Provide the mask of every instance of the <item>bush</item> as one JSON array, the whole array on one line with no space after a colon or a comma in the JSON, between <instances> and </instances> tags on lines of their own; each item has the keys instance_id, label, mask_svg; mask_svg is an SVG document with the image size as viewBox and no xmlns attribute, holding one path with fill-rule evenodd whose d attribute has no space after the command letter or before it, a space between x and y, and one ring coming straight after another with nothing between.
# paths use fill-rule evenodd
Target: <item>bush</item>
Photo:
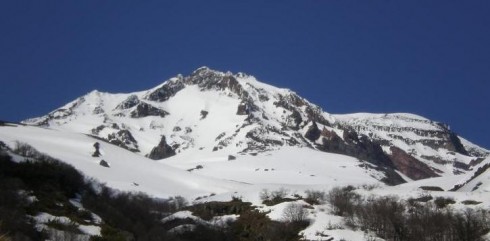
<instances>
[{"instance_id":1,"label":"bush","mask_svg":"<svg viewBox=\"0 0 490 241\"><path fill-rule=\"evenodd\" d=\"M230 227L230 231L232 238L227 240L257 240L280 241L296 241L300 239L298 233L309 225L305 222L282 223L270 220L265 213L256 210L252 210L242 214Z\"/></svg>"},{"instance_id":2,"label":"bush","mask_svg":"<svg viewBox=\"0 0 490 241\"><path fill-rule=\"evenodd\" d=\"M30 207L30 203L26 194L26 187L24 182L13 174L13 172L19 164L11 161L11 157L6 155L0 155L0 232L1 236L0 240L4 241L9 240L43 240L46 236L35 228L35 222L28 214L33 214L29 212Z\"/></svg>"},{"instance_id":3,"label":"bush","mask_svg":"<svg viewBox=\"0 0 490 241\"><path fill-rule=\"evenodd\" d=\"M350 186L341 188L336 187L331 190L327 195L327 202L331 205L333 214L340 216L348 215L352 215L355 207L361 196L354 192L353 193L354 187Z\"/></svg>"},{"instance_id":4,"label":"bush","mask_svg":"<svg viewBox=\"0 0 490 241\"><path fill-rule=\"evenodd\" d=\"M373 196L365 200L358 199L358 202L347 202L353 204L352 212L347 211L343 213L347 224L354 229L359 229L373 232L379 237L388 240L415 240L474 241L484 240L481 237L490 231L489 216L488 212L484 210L480 210L468 209L463 212L456 212L449 209L442 209L441 207L455 201L450 198L438 198L433 202L425 201L421 202L410 200L406 202L392 196L378 197ZM337 188L331 191L328 195L336 197L347 196L347 200L352 199L346 194L348 189ZM428 200L427 196L423 196L423 200Z\"/></svg>"},{"instance_id":5,"label":"bush","mask_svg":"<svg viewBox=\"0 0 490 241\"><path fill-rule=\"evenodd\" d=\"M20 142L16 142L15 145L13 152L21 156L25 157L36 158L43 157L44 155L36 150L36 149L26 143Z\"/></svg>"},{"instance_id":6,"label":"bush","mask_svg":"<svg viewBox=\"0 0 490 241\"><path fill-rule=\"evenodd\" d=\"M284 202L290 201L294 201L294 199L288 198L285 197L287 196L289 191L287 189L281 188L280 189L270 192L266 189L263 189L259 194L260 199L261 199L263 204L270 206L271 206Z\"/></svg>"},{"instance_id":7,"label":"bush","mask_svg":"<svg viewBox=\"0 0 490 241\"><path fill-rule=\"evenodd\" d=\"M326 198L326 193L322 191L318 191L308 190L306 192L306 199L305 197L304 201L312 205L324 203Z\"/></svg>"},{"instance_id":8,"label":"bush","mask_svg":"<svg viewBox=\"0 0 490 241\"><path fill-rule=\"evenodd\" d=\"M434 201L434 205L435 204L437 208L444 208L449 205L452 204L456 203L456 201L452 198L440 197L436 197Z\"/></svg>"},{"instance_id":9,"label":"bush","mask_svg":"<svg viewBox=\"0 0 490 241\"><path fill-rule=\"evenodd\" d=\"M73 222L66 223L62 222L57 219L50 219L46 224L47 226L55 229L58 230L69 232L75 234L81 234L84 233L80 231L78 227L79 227L79 225Z\"/></svg>"},{"instance_id":10,"label":"bush","mask_svg":"<svg viewBox=\"0 0 490 241\"><path fill-rule=\"evenodd\" d=\"M39 152L28 144L17 142L14 152L25 157L35 159L19 163L16 165L11 165L9 170L10 174L19 178L31 189L36 190L42 190L51 193L55 190L60 191L69 198L73 198L78 193L85 188L84 176L72 166Z\"/></svg>"},{"instance_id":11,"label":"bush","mask_svg":"<svg viewBox=\"0 0 490 241\"><path fill-rule=\"evenodd\" d=\"M246 212L252 210L252 204L248 202L243 202L240 200L233 200L228 202L211 202L196 204L188 208L194 215L199 217L205 220L209 220L216 216L220 216L233 214L237 214L239 215Z\"/></svg>"},{"instance_id":12,"label":"bush","mask_svg":"<svg viewBox=\"0 0 490 241\"><path fill-rule=\"evenodd\" d=\"M106 225L102 225L101 234L101 236L92 236L89 241L127 241L129 237L127 233L121 231Z\"/></svg>"},{"instance_id":13,"label":"bush","mask_svg":"<svg viewBox=\"0 0 490 241\"><path fill-rule=\"evenodd\" d=\"M482 236L486 234L490 231L489 218L488 212L484 210L478 209L480 210L466 209L463 213L459 213L455 214L453 220L452 224L452 228L453 232L458 240L477 240L475 241L483 240Z\"/></svg>"},{"instance_id":14,"label":"bush","mask_svg":"<svg viewBox=\"0 0 490 241\"><path fill-rule=\"evenodd\" d=\"M307 210L303 207L303 205L295 203L291 203L287 205L283 211L283 219L287 222L291 223L292 222L302 222L307 220L307 216L308 214Z\"/></svg>"},{"instance_id":15,"label":"bush","mask_svg":"<svg viewBox=\"0 0 490 241\"><path fill-rule=\"evenodd\" d=\"M166 234L166 232L160 220L172 210L174 210L174 204L169 204L167 200L160 200L152 198L142 193L115 193L110 189L106 187L102 187L100 193L88 192L83 195L82 200L83 205L101 217L107 225L116 229L125 231L136 240L163 240Z\"/></svg>"}]
</instances>

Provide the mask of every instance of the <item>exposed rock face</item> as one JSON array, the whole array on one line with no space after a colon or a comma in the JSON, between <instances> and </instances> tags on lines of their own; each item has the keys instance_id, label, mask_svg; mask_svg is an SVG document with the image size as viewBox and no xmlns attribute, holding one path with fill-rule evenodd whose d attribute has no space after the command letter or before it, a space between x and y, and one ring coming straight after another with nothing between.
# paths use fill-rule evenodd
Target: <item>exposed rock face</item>
<instances>
[{"instance_id":1,"label":"exposed rock face","mask_svg":"<svg viewBox=\"0 0 490 241\"><path fill-rule=\"evenodd\" d=\"M317 122L313 122L311 126L310 126L305 134L305 138L306 138L311 141L314 142L320 137L321 133L321 132L318 127L316 123Z\"/></svg>"},{"instance_id":2,"label":"exposed rock face","mask_svg":"<svg viewBox=\"0 0 490 241\"><path fill-rule=\"evenodd\" d=\"M110 166L105 160L101 160L99 163L99 165L100 165L104 167L110 168Z\"/></svg>"},{"instance_id":3,"label":"exposed rock face","mask_svg":"<svg viewBox=\"0 0 490 241\"><path fill-rule=\"evenodd\" d=\"M119 131L115 133L109 134L107 139L109 142L113 144L121 147L134 152L139 152L137 141L135 140L133 136L129 130L119 130Z\"/></svg>"},{"instance_id":4,"label":"exposed rock face","mask_svg":"<svg viewBox=\"0 0 490 241\"><path fill-rule=\"evenodd\" d=\"M159 160L172 156L176 154L174 150L167 144L165 135L164 137L163 135L158 146L154 147L148 156L151 159L155 160Z\"/></svg>"},{"instance_id":5,"label":"exposed rock face","mask_svg":"<svg viewBox=\"0 0 490 241\"><path fill-rule=\"evenodd\" d=\"M393 165L390 159L386 155L383 151L380 145L369 140L370 139L362 134L358 139L358 134L353 131L346 130L344 133L343 139L339 137L336 133L332 132L331 131L329 139L325 138L322 139L322 145L319 147L324 151L347 155L359 158L360 159L368 161L376 165L384 166L388 166L392 167Z\"/></svg>"},{"instance_id":6,"label":"exposed rock face","mask_svg":"<svg viewBox=\"0 0 490 241\"><path fill-rule=\"evenodd\" d=\"M249 95L240 84L234 76L228 73L223 73L214 71L206 67L202 67L193 72L189 77L184 78L184 83L191 85L198 85L201 90L229 90L233 93L237 94L240 98L245 99Z\"/></svg>"},{"instance_id":7,"label":"exposed rock face","mask_svg":"<svg viewBox=\"0 0 490 241\"><path fill-rule=\"evenodd\" d=\"M456 152L464 155L468 155L468 153L467 151L462 144L461 141L455 133L451 131L448 132L449 136L447 139L448 141L446 147L448 150L452 150Z\"/></svg>"},{"instance_id":8,"label":"exposed rock face","mask_svg":"<svg viewBox=\"0 0 490 241\"><path fill-rule=\"evenodd\" d=\"M201 119L200 117L201 120L206 118L209 113L208 111L202 110L200 113Z\"/></svg>"},{"instance_id":9,"label":"exposed rock face","mask_svg":"<svg viewBox=\"0 0 490 241\"><path fill-rule=\"evenodd\" d=\"M134 118L140 118L150 116L155 116L164 117L169 114L169 113L144 102L140 102L136 107L130 114L131 117Z\"/></svg>"},{"instance_id":10,"label":"exposed rock face","mask_svg":"<svg viewBox=\"0 0 490 241\"><path fill-rule=\"evenodd\" d=\"M249 113L249 109L247 105L245 104L247 103L240 103L237 109L237 113L235 114L240 115L248 115Z\"/></svg>"},{"instance_id":11,"label":"exposed rock face","mask_svg":"<svg viewBox=\"0 0 490 241\"><path fill-rule=\"evenodd\" d=\"M452 174L459 174L464 173L469 170L472 165L472 157L484 157L487 151L483 150L475 145L467 142L463 144L461 139L444 124L432 121L416 115L404 113L384 114L376 114L360 113L362 114L338 115L337 127L348 127L363 135L368 136L370 140L378 143L386 149L390 149L391 146L395 146L414 158L411 160L419 160L414 165L419 168L421 162L430 167L432 171L439 170L446 170L444 166L452 164L454 168ZM415 169L410 171L415 178L433 176L423 168L420 168L421 173L414 175ZM467 145L472 150L470 154L466 149ZM397 156L401 157L400 152L396 152ZM423 150L419 146L424 146Z\"/></svg>"},{"instance_id":12,"label":"exposed rock face","mask_svg":"<svg viewBox=\"0 0 490 241\"><path fill-rule=\"evenodd\" d=\"M181 77L179 76L178 80L174 81L169 81L164 84L146 96L146 100L147 99L152 101L163 102L167 100L173 96L185 87L184 83L181 81Z\"/></svg>"},{"instance_id":13,"label":"exposed rock face","mask_svg":"<svg viewBox=\"0 0 490 241\"><path fill-rule=\"evenodd\" d=\"M292 112L292 116L295 120L298 126L303 120L299 114L299 117L297 113L303 112L304 111L299 111L305 107L304 113L307 118L306 122L307 121L314 121L323 125L327 126L331 125L329 121L325 119L323 115L323 111L317 106L312 105L294 93L290 93L286 95L278 95L278 100L273 103L277 107L281 107Z\"/></svg>"},{"instance_id":14,"label":"exposed rock face","mask_svg":"<svg viewBox=\"0 0 490 241\"><path fill-rule=\"evenodd\" d=\"M411 156L404 151L399 148L392 146L390 149L391 153L390 158L394 164L397 169L405 175L414 180L418 180L433 177L438 177L438 175L428 166L422 162Z\"/></svg>"},{"instance_id":15,"label":"exposed rock face","mask_svg":"<svg viewBox=\"0 0 490 241\"><path fill-rule=\"evenodd\" d=\"M399 184L405 182L402 177L397 174L394 170L394 165L390 159L383 151L380 145L369 140L366 136L362 136L359 138L356 132L349 130L345 130L344 133L343 139L338 136L335 132L324 129L322 132L322 144L317 147L323 151L346 155L358 158L358 159L366 161L377 166L385 173L386 177L383 181L388 184L393 185Z\"/></svg>"},{"instance_id":16,"label":"exposed rock face","mask_svg":"<svg viewBox=\"0 0 490 241\"><path fill-rule=\"evenodd\" d=\"M91 132L93 135L98 135L102 130L106 128L106 126L102 125L101 125L97 127L92 129Z\"/></svg>"},{"instance_id":17,"label":"exposed rock face","mask_svg":"<svg viewBox=\"0 0 490 241\"><path fill-rule=\"evenodd\" d=\"M490 163L486 163L478 168L473 174L473 175L462 183L456 185L449 191L457 191L469 183L476 178L484 173L489 169L490 169Z\"/></svg>"},{"instance_id":18,"label":"exposed rock face","mask_svg":"<svg viewBox=\"0 0 490 241\"><path fill-rule=\"evenodd\" d=\"M115 109L120 110L128 109L133 107L139 104L140 102L139 98L135 95L130 95L128 98L119 104L117 105Z\"/></svg>"},{"instance_id":19,"label":"exposed rock face","mask_svg":"<svg viewBox=\"0 0 490 241\"><path fill-rule=\"evenodd\" d=\"M95 150L93 154L91 155L94 157L100 157L101 154L99 148L100 148L100 144L97 142L95 142L93 146L94 146Z\"/></svg>"}]
</instances>

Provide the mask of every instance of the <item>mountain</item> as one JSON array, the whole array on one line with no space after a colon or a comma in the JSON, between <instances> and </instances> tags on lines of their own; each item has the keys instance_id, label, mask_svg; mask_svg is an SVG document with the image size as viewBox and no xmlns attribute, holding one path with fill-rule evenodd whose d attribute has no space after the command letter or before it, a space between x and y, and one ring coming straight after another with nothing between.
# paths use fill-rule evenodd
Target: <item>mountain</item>
<instances>
[{"instance_id":1,"label":"mountain","mask_svg":"<svg viewBox=\"0 0 490 241\"><path fill-rule=\"evenodd\" d=\"M425 237L450 237L455 241L472 234L473 240L490 239L487 212L479 210L490 205L490 152L461 137L445 124L407 113L375 114L367 113L331 114L292 91L265 84L250 75L226 73L203 67L186 76L178 75L151 89L131 93L115 94L93 91L45 115L18 123L0 122L0 193L8 199L0 199L0 240L5 233L16 237L32 226L31 230L48 230L50 239L83 240L233 240L256 234L258 239L286 240L365 240L389 239L409 235L408 240L419 240ZM397 233L399 223L407 232ZM298 215L302 222L290 222ZM460 224L465 222L472 223L472 228ZM22 226L17 220L25 220Z\"/></svg>"},{"instance_id":2,"label":"mountain","mask_svg":"<svg viewBox=\"0 0 490 241\"><path fill-rule=\"evenodd\" d=\"M385 173L381 179L386 183L393 184L433 177L463 174L469 172L490 153L489 151L470 143L451 131L447 125L415 115L402 113L386 114L374 114L362 113L342 115L330 114L290 90L279 88L260 82L252 76L241 73L236 74L219 72L203 66L187 76L178 75L151 89L127 94L115 94L93 91L44 116L27 120L23 124L39 126L91 135L155 160L176 156L208 157L223 155L254 155L288 147L307 147L315 150L352 156L368 163L367 168L376 169Z\"/></svg>"}]
</instances>

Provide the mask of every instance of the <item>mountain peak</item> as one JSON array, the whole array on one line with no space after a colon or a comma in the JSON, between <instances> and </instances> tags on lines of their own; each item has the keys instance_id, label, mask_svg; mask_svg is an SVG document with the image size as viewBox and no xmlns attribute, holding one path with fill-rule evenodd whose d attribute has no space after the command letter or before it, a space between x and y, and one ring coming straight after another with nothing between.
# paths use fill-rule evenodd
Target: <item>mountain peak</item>
<instances>
[{"instance_id":1,"label":"mountain peak","mask_svg":"<svg viewBox=\"0 0 490 241\"><path fill-rule=\"evenodd\" d=\"M236 74L222 72L205 67L200 67L187 76L178 75L149 90L125 94L113 94L94 91L42 117L26 121L26 123L89 134L144 155L149 155L152 150L160 144L162 136L165 136L169 151L175 151L176 155L207 155L250 154L281 149L287 146L306 147L321 151L331 152L352 156L370 163L385 171L387 183L395 184L404 180L393 171L388 171L395 169L413 178L423 178L450 174L463 173L471 169L475 160L484 156L487 151L463 141L445 125L413 114L404 113L382 114L363 113L340 115L331 115L292 91L275 87L259 81L254 77L241 73ZM417 162L416 168L407 168L407 162Z\"/></svg>"}]
</instances>

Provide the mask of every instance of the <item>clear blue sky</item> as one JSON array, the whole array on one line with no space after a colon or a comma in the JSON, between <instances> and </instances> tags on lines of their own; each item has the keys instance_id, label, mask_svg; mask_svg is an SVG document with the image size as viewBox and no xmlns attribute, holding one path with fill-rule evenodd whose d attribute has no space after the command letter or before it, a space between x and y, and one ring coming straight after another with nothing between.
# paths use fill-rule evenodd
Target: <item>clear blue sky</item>
<instances>
[{"instance_id":1,"label":"clear blue sky","mask_svg":"<svg viewBox=\"0 0 490 241\"><path fill-rule=\"evenodd\" d=\"M69 101L94 89L110 92L128 92L150 88L179 73L186 75L198 67L205 66L224 71L245 72L276 86L290 88L331 113L374 112L411 112L448 124L459 134L490 149L490 0L460 1L411 0L407 1L367 0L307 0L287 1L283 0L209 1L196 0L162 1L105 0L83 1L36 1L0 1L0 119L16 121L45 114Z\"/></svg>"}]
</instances>

